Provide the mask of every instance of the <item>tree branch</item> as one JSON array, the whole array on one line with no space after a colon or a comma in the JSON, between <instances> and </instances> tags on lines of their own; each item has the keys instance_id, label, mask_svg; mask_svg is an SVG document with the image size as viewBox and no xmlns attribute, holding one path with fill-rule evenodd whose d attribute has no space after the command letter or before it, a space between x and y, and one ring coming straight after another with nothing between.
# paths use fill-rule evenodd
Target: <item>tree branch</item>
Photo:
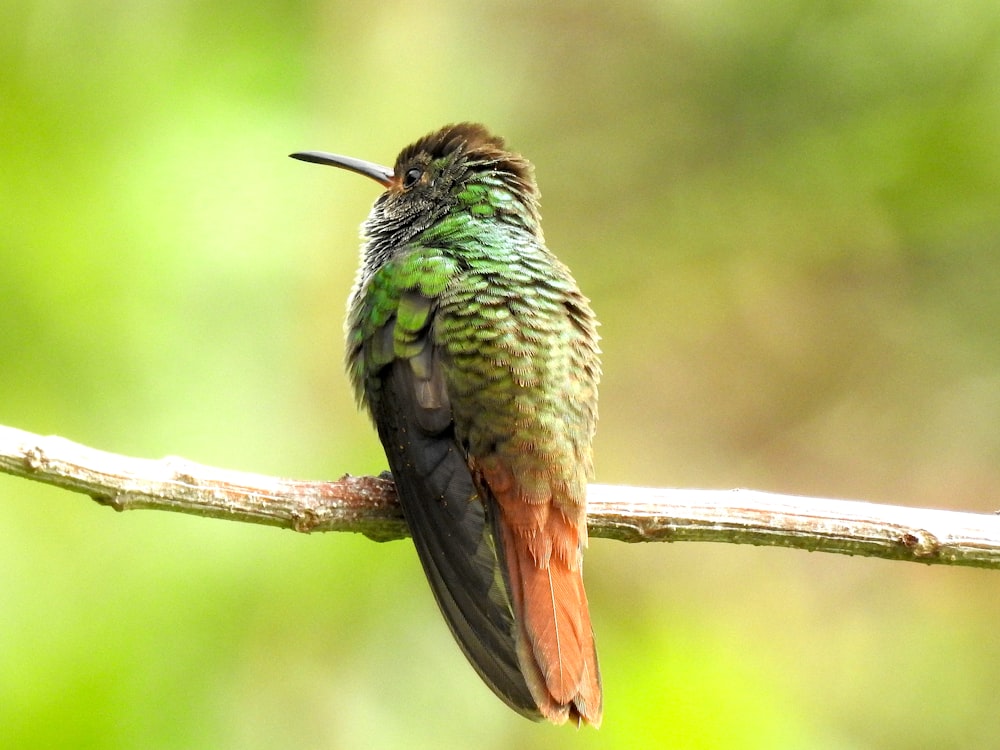
<instances>
[{"instance_id":1,"label":"tree branch","mask_svg":"<svg viewBox=\"0 0 1000 750\"><path fill-rule=\"evenodd\" d=\"M776 546L916 562L1000 568L1000 516L774 494L749 490L655 489L591 484L587 493L590 536L625 541L704 541ZM0 425L0 471L85 494L115 510L154 509L289 528L299 532L354 531L381 542L407 536L391 477L344 477L336 481L298 481L208 467L175 457L158 460L131 458L86 447L60 437L46 437Z\"/></svg>"}]
</instances>

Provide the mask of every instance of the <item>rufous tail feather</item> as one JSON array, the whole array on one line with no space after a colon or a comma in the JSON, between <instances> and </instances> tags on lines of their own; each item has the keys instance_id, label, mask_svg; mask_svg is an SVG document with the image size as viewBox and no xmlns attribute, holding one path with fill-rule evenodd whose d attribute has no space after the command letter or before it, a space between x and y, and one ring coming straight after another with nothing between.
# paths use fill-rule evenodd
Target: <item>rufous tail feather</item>
<instances>
[{"instance_id":1,"label":"rufous tail feather","mask_svg":"<svg viewBox=\"0 0 1000 750\"><path fill-rule=\"evenodd\" d=\"M562 723L569 719L600 726L602 713L601 683L586 593L583 585L581 538L587 532L582 512L576 514L581 520L572 520L551 502L528 503L517 497L509 483L496 476L501 493L493 493L500 510L500 526L515 612L519 629L517 650L522 672L541 712L550 721Z\"/></svg>"}]
</instances>

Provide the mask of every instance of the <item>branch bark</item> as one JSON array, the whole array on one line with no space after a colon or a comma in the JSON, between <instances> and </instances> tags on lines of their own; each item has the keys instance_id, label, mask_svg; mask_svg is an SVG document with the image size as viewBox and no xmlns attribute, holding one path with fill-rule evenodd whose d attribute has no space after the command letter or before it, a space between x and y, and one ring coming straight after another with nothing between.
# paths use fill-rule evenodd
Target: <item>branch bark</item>
<instances>
[{"instance_id":1,"label":"branch bark","mask_svg":"<svg viewBox=\"0 0 1000 750\"><path fill-rule=\"evenodd\" d=\"M587 493L590 537L627 541L703 541L775 546L915 562L1000 568L1000 519L998 515L895 506L856 501L781 495L744 489L728 490L659 489L591 484ZM381 542L408 536L390 477L343 477L336 481L299 481L209 467L175 457L153 460L128 457L93 449L56 436L42 436L0 425L0 471L85 494L115 510L156 509L222 519L271 525L303 532L354 531Z\"/></svg>"}]
</instances>

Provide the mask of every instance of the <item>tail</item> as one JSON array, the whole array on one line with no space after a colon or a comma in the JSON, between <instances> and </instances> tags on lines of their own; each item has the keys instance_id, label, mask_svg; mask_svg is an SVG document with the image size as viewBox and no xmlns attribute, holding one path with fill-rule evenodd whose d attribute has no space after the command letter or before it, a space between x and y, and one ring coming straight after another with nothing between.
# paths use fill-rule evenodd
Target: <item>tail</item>
<instances>
[{"instance_id":1,"label":"tail","mask_svg":"<svg viewBox=\"0 0 1000 750\"><path fill-rule=\"evenodd\" d=\"M582 503L570 505L568 512L548 498L543 502L529 502L518 496L509 472L495 461L486 460L474 471L481 495L490 495L499 509L495 523L497 535L502 541L516 623L518 627L517 652L522 673L541 714L547 719L558 724L568 720L600 726L602 715L602 690L595 643L582 575L582 547L586 542L585 516Z\"/></svg>"}]
</instances>

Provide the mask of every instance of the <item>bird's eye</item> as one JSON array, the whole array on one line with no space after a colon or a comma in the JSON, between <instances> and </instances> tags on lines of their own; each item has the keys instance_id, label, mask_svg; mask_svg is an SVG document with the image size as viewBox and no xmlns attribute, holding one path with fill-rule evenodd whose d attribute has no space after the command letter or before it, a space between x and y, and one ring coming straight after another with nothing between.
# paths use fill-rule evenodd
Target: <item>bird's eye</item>
<instances>
[{"instance_id":1,"label":"bird's eye","mask_svg":"<svg viewBox=\"0 0 1000 750\"><path fill-rule=\"evenodd\" d=\"M402 183L403 188L407 189L411 188L419 182L423 175L423 170L419 168L415 167L406 171Z\"/></svg>"}]
</instances>

